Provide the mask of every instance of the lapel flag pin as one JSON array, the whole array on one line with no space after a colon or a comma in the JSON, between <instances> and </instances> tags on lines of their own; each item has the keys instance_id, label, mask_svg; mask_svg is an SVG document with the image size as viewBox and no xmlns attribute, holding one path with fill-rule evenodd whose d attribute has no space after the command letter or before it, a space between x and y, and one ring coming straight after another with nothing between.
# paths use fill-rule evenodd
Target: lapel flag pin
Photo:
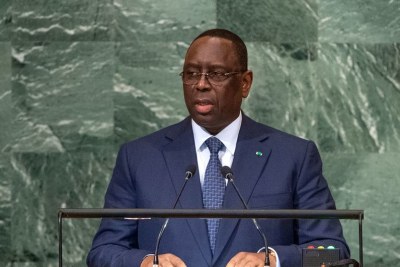
<instances>
[{"instance_id":1,"label":"lapel flag pin","mask_svg":"<svg viewBox=\"0 0 400 267\"><path fill-rule=\"evenodd\" d=\"M259 158L260 157L264 154L260 151L257 151L256 154Z\"/></svg>"}]
</instances>

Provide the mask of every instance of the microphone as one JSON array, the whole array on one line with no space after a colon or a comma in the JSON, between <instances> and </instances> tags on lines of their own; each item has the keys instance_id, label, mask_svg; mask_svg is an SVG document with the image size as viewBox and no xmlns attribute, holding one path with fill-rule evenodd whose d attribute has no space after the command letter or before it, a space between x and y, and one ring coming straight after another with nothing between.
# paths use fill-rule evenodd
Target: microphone
<instances>
[{"instance_id":1,"label":"microphone","mask_svg":"<svg viewBox=\"0 0 400 267\"><path fill-rule=\"evenodd\" d=\"M235 177L234 176L232 171L230 167L226 166L221 167L221 172L224 178L228 180L233 186L236 192L245 208L245 209L249 209L249 208L243 198L234 182ZM266 237L262 231L260 226L257 222L255 218L251 218L255 226L263 240L266 252L264 267L270 267L269 251Z\"/></svg>"},{"instance_id":2,"label":"microphone","mask_svg":"<svg viewBox=\"0 0 400 267\"><path fill-rule=\"evenodd\" d=\"M173 206L173 209L175 209L178 202L180 198L189 179L193 177L196 171L196 165L192 164L187 167L185 174L185 179L184 183L181 188ZM156 245L153 262L153 267L158 267L159 265L158 257L159 251L158 252L161 239L162 236L168 224L169 220L169 218L167 218L162 226L157 239Z\"/></svg>"}]
</instances>

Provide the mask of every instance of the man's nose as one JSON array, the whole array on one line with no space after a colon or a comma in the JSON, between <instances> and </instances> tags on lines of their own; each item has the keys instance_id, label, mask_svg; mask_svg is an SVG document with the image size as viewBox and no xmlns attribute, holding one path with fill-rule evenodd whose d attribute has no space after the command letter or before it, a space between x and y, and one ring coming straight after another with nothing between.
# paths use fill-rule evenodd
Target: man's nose
<instances>
[{"instance_id":1,"label":"man's nose","mask_svg":"<svg viewBox=\"0 0 400 267\"><path fill-rule=\"evenodd\" d=\"M202 73L202 74L199 79L198 83L196 85L197 89L202 90L207 90L209 89L211 85L206 75L206 73Z\"/></svg>"}]
</instances>

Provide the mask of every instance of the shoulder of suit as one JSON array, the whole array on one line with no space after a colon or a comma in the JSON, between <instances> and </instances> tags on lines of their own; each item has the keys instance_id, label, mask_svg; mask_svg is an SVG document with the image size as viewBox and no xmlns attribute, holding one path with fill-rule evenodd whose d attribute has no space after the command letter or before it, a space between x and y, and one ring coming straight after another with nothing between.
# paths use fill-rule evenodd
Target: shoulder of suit
<instances>
[{"instance_id":1,"label":"shoulder of suit","mask_svg":"<svg viewBox=\"0 0 400 267\"><path fill-rule=\"evenodd\" d=\"M242 126L247 128L247 131L252 132L255 134L264 135L268 137L268 139L274 140L284 144L292 145L301 144L306 144L311 141L310 140L291 134L275 128L265 124L260 123L248 117L246 117L243 121L243 122Z\"/></svg>"},{"instance_id":2,"label":"shoulder of suit","mask_svg":"<svg viewBox=\"0 0 400 267\"><path fill-rule=\"evenodd\" d=\"M168 139L172 139L186 131L191 129L191 125L190 118L188 117L177 123L158 130L150 134L138 138L128 142L125 145L129 147L141 145L149 146L161 146L167 143L170 143Z\"/></svg>"}]
</instances>

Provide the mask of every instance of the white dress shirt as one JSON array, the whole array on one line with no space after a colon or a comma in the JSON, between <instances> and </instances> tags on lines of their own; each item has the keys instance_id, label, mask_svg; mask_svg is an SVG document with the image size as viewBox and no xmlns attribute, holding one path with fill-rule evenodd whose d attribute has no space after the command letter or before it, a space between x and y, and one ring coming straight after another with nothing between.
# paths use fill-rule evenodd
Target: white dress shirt
<instances>
[{"instance_id":1,"label":"white dress shirt","mask_svg":"<svg viewBox=\"0 0 400 267\"><path fill-rule=\"evenodd\" d=\"M242 116L240 112L240 116L215 136L225 145L219 152L219 158L221 162L222 166L227 166L231 167L233 160L238 136L242 120ZM204 182L204 178L207 165L210 158L210 152L205 142L208 138L214 136L209 133L202 127L192 120L192 125L197 158L198 170L200 178L201 185L203 186Z\"/></svg>"}]
</instances>

